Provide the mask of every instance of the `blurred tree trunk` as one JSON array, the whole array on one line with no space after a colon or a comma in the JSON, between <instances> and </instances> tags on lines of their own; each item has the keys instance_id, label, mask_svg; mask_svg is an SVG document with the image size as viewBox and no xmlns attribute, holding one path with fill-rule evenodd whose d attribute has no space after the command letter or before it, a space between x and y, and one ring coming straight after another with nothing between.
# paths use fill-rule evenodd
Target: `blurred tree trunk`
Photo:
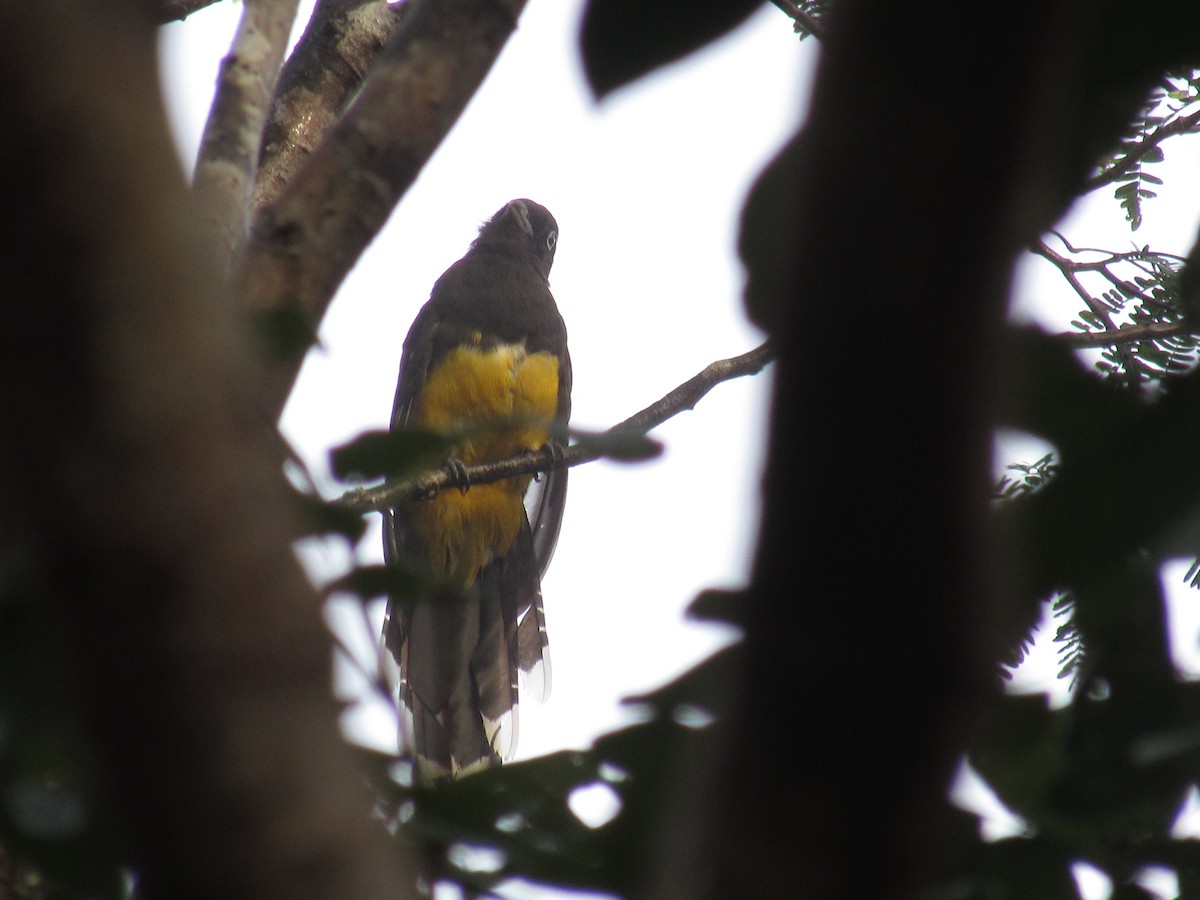
<instances>
[{"instance_id":1,"label":"blurred tree trunk","mask_svg":"<svg viewBox=\"0 0 1200 900\"><path fill-rule=\"evenodd\" d=\"M944 801L958 756L966 745L961 725L992 685L991 664L1016 637L995 629L1003 592L987 562L987 487L1005 308L1015 256L1062 212L1097 156L1126 124L1160 72L1200 55L1196 8L1170 2L1139 9L1137 37L1131 36L1119 3L1055 2L1031 10L1001 36L975 9L949 2L914 6L878 0L845 0L829 17L811 109L803 132L760 181L747 209L743 236L752 316L771 331L778 358L762 537L749 595L745 680L734 702L723 761L707 781L708 813L688 820L698 838L668 864L656 891L662 897L890 898L915 896L955 870L957 851L974 841L974 820L952 812Z\"/></svg>"},{"instance_id":2,"label":"blurred tree trunk","mask_svg":"<svg viewBox=\"0 0 1200 900\"><path fill-rule=\"evenodd\" d=\"M370 818L371 798L340 735L329 687L330 652L316 593L301 574L290 548L299 530L281 478L281 448L271 415L255 393L263 381L246 333L205 244L166 127L157 77L154 34L137 3L46 0L0 6L0 174L5 227L0 253L0 386L6 413L0 440L0 543L4 544L3 594L13 621L40 622L25 641L49 652L27 654L29 684L57 685L82 725L94 796L103 799L119 856L135 864L147 897L371 897L415 894L385 833Z\"/></svg>"}]
</instances>

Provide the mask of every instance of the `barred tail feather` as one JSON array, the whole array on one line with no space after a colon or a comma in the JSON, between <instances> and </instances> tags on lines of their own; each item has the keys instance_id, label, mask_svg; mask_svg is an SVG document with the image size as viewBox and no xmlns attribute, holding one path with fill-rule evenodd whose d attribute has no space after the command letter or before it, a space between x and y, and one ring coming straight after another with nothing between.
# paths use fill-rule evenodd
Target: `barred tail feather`
<instances>
[{"instance_id":1,"label":"barred tail feather","mask_svg":"<svg viewBox=\"0 0 1200 900\"><path fill-rule=\"evenodd\" d=\"M385 629L386 643L398 660L401 673L400 695L405 709L405 732L421 778L452 776L511 757L518 747L518 676L527 694L541 701L549 694L550 672L544 612L532 536L528 528L523 528L510 552L484 569L471 587L461 595L447 593L429 597L408 605L393 604Z\"/></svg>"}]
</instances>

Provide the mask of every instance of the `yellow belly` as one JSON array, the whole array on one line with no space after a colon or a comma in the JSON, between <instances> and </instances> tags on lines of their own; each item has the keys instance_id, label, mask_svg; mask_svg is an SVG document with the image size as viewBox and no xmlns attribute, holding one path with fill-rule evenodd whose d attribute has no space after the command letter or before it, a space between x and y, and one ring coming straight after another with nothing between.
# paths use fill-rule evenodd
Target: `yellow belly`
<instances>
[{"instance_id":1,"label":"yellow belly","mask_svg":"<svg viewBox=\"0 0 1200 900\"><path fill-rule=\"evenodd\" d=\"M415 426L453 436L456 457L466 465L503 458L520 451L540 448L549 440L551 425L557 412L559 360L548 352L527 353L521 345L502 345L489 349L466 345L449 352L431 371L409 421ZM473 583L483 567L510 551L524 520L523 501L531 476L522 476L490 484L473 485L466 493L450 489L427 501L415 501L410 508L414 532L428 553L434 573L446 576L466 587Z\"/></svg>"}]
</instances>

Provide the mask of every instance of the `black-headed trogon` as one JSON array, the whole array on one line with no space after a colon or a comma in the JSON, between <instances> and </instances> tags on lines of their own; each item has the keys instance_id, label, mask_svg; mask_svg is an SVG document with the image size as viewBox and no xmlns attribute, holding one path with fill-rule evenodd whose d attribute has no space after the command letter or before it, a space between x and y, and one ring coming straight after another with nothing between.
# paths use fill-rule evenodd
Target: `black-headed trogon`
<instances>
[{"instance_id":1,"label":"black-headed trogon","mask_svg":"<svg viewBox=\"0 0 1200 900\"><path fill-rule=\"evenodd\" d=\"M443 491L431 499L406 501L384 516L384 547L387 561L425 570L437 588L415 602L390 602L384 640L399 664L401 693L413 757L423 778L450 775L501 760L515 750L519 671L527 691L542 701L549 692L550 674L540 582L557 540L567 486L565 468L535 480L527 476ZM557 222L545 208L529 200L512 200L484 224L466 254L439 278L405 338L391 426L438 432L452 439L451 461L469 465L556 443L565 446L572 377L565 326L547 283L558 238Z\"/></svg>"}]
</instances>

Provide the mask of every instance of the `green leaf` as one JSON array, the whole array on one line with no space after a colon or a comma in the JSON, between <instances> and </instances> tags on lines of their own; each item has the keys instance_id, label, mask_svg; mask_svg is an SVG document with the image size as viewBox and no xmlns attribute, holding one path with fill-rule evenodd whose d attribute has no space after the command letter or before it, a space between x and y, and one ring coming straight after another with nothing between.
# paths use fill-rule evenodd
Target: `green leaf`
<instances>
[{"instance_id":1,"label":"green leaf","mask_svg":"<svg viewBox=\"0 0 1200 900\"><path fill-rule=\"evenodd\" d=\"M373 431L362 434L349 443L331 451L331 468L339 479L359 481L382 477L403 477L415 475L440 465L450 453L453 444L449 439L431 432L408 429L400 431Z\"/></svg>"},{"instance_id":2,"label":"green leaf","mask_svg":"<svg viewBox=\"0 0 1200 900\"><path fill-rule=\"evenodd\" d=\"M283 306L254 314L251 319L251 327L269 359L280 361L291 361L301 359L310 348L318 344L317 326L310 316L297 307Z\"/></svg>"},{"instance_id":3,"label":"green leaf","mask_svg":"<svg viewBox=\"0 0 1200 900\"><path fill-rule=\"evenodd\" d=\"M984 846L979 866L980 889L971 897L1004 898L1036 898L1040 900L1077 900L1078 894L1071 869L1072 863L1076 862L1067 849L1050 841L1012 838Z\"/></svg>"},{"instance_id":4,"label":"green leaf","mask_svg":"<svg viewBox=\"0 0 1200 900\"><path fill-rule=\"evenodd\" d=\"M586 434L578 440L578 445L590 452L594 452L613 460L624 462L637 462L658 457L664 448L661 442L643 434L612 432Z\"/></svg>"},{"instance_id":5,"label":"green leaf","mask_svg":"<svg viewBox=\"0 0 1200 900\"><path fill-rule=\"evenodd\" d=\"M367 527L362 514L322 499L297 493L296 498L301 508L301 521L305 535L341 535L356 544Z\"/></svg>"},{"instance_id":6,"label":"green leaf","mask_svg":"<svg viewBox=\"0 0 1200 900\"><path fill-rule=\"evenodd\" d=\"M326 589L326 594L343 593L355 594L365 600L383 596L393 596L410 597L415 596L427 588L427 581L410 571L397 566L379 565L357 567L346 575L330 584Z\"/></svg>"}]
</instances>

